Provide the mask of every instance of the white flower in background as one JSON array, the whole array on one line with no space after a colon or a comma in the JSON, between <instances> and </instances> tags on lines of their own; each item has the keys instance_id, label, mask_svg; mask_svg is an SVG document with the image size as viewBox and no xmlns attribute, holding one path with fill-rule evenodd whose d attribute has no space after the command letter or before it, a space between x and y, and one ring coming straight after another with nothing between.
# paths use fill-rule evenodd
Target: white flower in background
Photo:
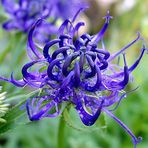
<instances>
[{"instance_id":1,"label":"white flower in background","mask_svg":"<svg viewBox=\"0 0 148 148\"><path fill-rule=\"evenodd\" d=\"M0 122L7 122L2 118L1 117L3 117L5 115L9 108L9 104L8 104L4 102L5 98L6 92L1 92L3 93L0 93ZM1 91L1 86L0 89Z\"/></svg>"},{"instance_id":2,"label":"white flower in background","mask_svg":"<svg viewBox=\"0 0 148 148\"><path fill-rule=\"evenodd\" d=\"M122 14L129 11L136 5L137 1L138 0L124 0L120 2L119 2L116 7L116 12L121 15Z\"/></svg>"}]
</instances>

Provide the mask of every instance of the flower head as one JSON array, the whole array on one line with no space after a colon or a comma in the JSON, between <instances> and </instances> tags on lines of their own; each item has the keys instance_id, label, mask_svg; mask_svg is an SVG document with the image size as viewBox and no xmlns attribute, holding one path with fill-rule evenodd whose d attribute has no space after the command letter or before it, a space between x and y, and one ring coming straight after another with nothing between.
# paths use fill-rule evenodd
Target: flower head
<instances>
[{"instance_id":1,"label":"flower head","mask_svg":"<svg viewBox=\"0 0 148 148\"><path fill-rule=\"evenodd\" d=\"M37 96L32 99L28 99L26 106L28 115L31 120L37 120L41 119L45 117L55 117L59 115L62 111L61 105L62 107L63 102L67 102L73 104L79 115L81 120L86 126L90 126L94 124L98 118L101 112L105 112L119 123L132 138L134 145L136 145L139 141L128 128L126 125L125 125L108 110L107 108L117 103L119 104L122 99L126 97L127 93L123 90L129 82L132 71L137 67L144 53L147 49L143 46L139 57L132 66L128 66L125 53L126 49L134 44L141 39L139 32L137 38L116 53L112 54L107 50L103 41L105 33L107 29L112 18L108 11L106 16L104 18L105 22L102 28L98 33L94 35L84 34L78 37L78 32L83 25L84 27L84 22L79 22L75 24L74 23L79 13L85 9L81 8L71 20L66 19L63 23L59 29L57 38L49 41L43 48L42 52L38 51L32 39L33 34L34 30L38 24L42 22L42 19L39 19L32 27L29 33L28 42L29 47L27 51L31 61L23 66L22 71L23 79L18 81L14 79L13 75L11 75L11 79L1 78L3 80L10 82L19 87L23 87L27 85L33 87L38 88L42 88L43 92L40 96ZM111 62L121 54L123 55L124 66L122 67L117 64ZM35 71L28 70L34 67ZM101 47L98 45L101 44Z\"/></svg>"},{"instance_id":2,"label":"flower head","mask_svg":"<svg viewBox=\"0 0 148 148\"><path fill-rule=\"evenodd\" d=\"M41 28L43 29L44 27L46 31L49 28L46 28L50 26L53 28L55 21L59 18L66 19L64 18L70 17L73 15L73 11L75 11L80 8L81 3L77 1L71 0L71 3L69 3L69 1L54 0L56 1L50 0L18 0L18 2L17 2L14 0L1 0L2 5L7 13L10 15L10 19L3 24L3 28L8 31L14 30L18 30L22 32L28 32L30 28L37 19L42 18L46 19L50 17L51 18L54 20L49 24L45 26L45 25ZM70 4L73 8L72 10L69 6ZM51 28L50 32L52 33L51 30L52 30Z\"/></svg>"},{"instance_id":3,"label":"flower head","mask_svg":"<svg viewBox=\"0 0 148 148\"><path fill-rule=\"evenodd\" d=\"M47 0L20 0L17 2L13 0L2 0L2 4L6 12L10 14L10 20L9 20L3 24L4 29L9 30L17 29L18 30L23 32L27 32L32 24L33 24L36 19L41 18L47 18L50 14L50 8L47 4Z\"/></svg>"}]
</instances>

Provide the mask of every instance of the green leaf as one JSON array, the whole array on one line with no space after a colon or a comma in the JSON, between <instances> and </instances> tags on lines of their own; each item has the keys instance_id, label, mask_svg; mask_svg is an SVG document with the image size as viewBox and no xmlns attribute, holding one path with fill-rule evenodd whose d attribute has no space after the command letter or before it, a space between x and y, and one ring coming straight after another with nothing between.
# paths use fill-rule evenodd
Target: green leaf
<instances>
[{"instance_id":1,"label":"green leaf","mask_svg":"<svg viewBox=\"0 0 148 148\"><path fill-rule=\"evenodd\" d=\"M20 109L22 106L23 105L25 104L27 99L31 96L33 96L37 94L39 91L40 93L40 89L38 90L34 90L36 91L29 93L31 94L26 95L22 95L22 96L19 95L22 101L18 104L16 105L5 114L5 116L3 116L3 119L7 121L0 124L0 134L2 134L10 130L11 129L12 129L21 125L23 125L29 123L29 119L26 123L26 121L23 122L23 124L21 124L17 121L19 121L18 119L25 114L26 110L25 109L23 110Z\"/></svg>"},{"instance_id":2,"label":"green leaf","mask_svg":"<svg viewBox=\"0 0 148 148\"><path fill-rule=\"evenodd\" d=\"M75 114L68 109L66 107L63 112L63 117L68 126L78 131L87 132L92 132L98 130L104 129L106 128L106 124L103 113L101 119L99 117L96 123L92 126L90 127L86 126L83 124L82 123L80 120L81 119L76 118L78 117L78 114Z\"/></svg>"},{"instance_id":3,"label":"green leaf","mask_svg":"<svg viewBox=\"0 0 148 148\"><path fill-rule=\"evenodd\" d=\"M65 108L63 112L63 117L68 126L73 128L74 129L79 130L77 131L81 131L83 130L75 126L71 119L70 115L67 108Z\"/></svg>"},{"instance_id":4,"label":"green leaf","mask_svg":"<svg viewBox=\"0 0 148 148\"><path fill-rule=\"evenodd\" d=\"M6 119L6 123L4 123L0 124L0 134L4 133L9 130L15 126L17 126L17 124L16 119L23 115L25 112L25 110L20 110L20 108L26 101L26 97L22 102L15 106L7 112L5 116L3 117L5 121Z\"/></svg>"}]
</instances>

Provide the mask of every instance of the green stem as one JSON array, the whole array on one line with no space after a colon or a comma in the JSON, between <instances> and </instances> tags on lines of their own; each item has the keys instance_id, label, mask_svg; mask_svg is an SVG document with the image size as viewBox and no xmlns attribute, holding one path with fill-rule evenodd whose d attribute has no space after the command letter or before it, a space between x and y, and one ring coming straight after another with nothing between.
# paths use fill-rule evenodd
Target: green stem
<instances>
[{"instance_id":1,"label":"green stem","mask_svg":"<svg viewBox=\"0 0 148 148\"><path fill-rule=\"evenodd\" d=\"M65 125L66 125L64 120L63 117L61 117L59 123L58 134L57 147L58 148L64 148L65 138L64 137L64 133Z\"/></svg>"}]
</instances>

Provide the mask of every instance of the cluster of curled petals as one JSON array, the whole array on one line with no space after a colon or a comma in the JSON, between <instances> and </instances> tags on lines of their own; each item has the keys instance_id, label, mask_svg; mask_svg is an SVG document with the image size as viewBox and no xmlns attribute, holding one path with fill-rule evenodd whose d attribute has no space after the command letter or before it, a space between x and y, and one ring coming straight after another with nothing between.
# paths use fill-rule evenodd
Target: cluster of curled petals
<instances>
[{"instance_id":1,"label":"cluster of curled petals","mask_svg":"<svg viewBox=\"0 0 148 148\"><path fill-rule=\"evenodd\" d=\"M98 118L101 112L105 112L119 123L132 138L134 145L136 145L140 140L136 138L126 125L125 125L108 110L107 108L115 104L119 105L120 101L127 95L124 89L129 82L132 71L137 67L145 51L147 50L144 45L141 50L141 54L133 64L134 65L128 66L127 63L125 54L125 50L127 49L140 40L141 38L139 32L137 38L117 52L118 53L111 54L106 48L103 41L105 33L109 25L111 17L108 11L106 16L104 18L105 22L102 28L98 33L94 35L84 34L78 36L78 32L83 25L84 27L84 22L75 23L76 18L83 9L82 7L75 15L72 20L66 19L63 23L59 29L57 38L49 41L42 50L38 50L33 40L33 34L36 27L39 24L44 20L39 19L32 27L29 33L28 42L28 49L27 51L31 61L23 66L22 71L23 79L18 81L14 79L12 74L11 79L1 78L6 81L10 82L19 87L29 86L31 87L40 88L44 91L44 95L37 96L27 101L26 106L28 114L30 120L38 120L45 117L55 117L59 115L62 111L62 103L67 102L73 105L78 113L83 123L87 126L93 125ZM122 67L112 61L121 54L123 55L124 66ZM101 47L98 46L100 43Z\"/></svg>"}]
</instances>

